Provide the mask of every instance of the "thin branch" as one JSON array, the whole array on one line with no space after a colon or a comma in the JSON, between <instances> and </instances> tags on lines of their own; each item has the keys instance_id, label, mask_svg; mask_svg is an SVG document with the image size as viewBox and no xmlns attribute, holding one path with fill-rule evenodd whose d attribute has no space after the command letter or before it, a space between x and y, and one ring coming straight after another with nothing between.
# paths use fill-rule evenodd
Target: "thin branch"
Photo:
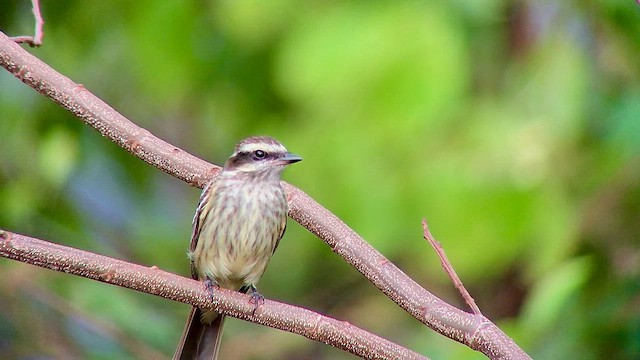
<instances>
[{"instance_id":1,"label":"thin branch","mask_svg":"<svg viewBox=\"0 0 640 360\"><path fill-rule=\"evenodd\" d=\"M392 300L414 317L439 333L481 352L493 359L531 359L511 339L485 317L464 312L436 297L416 283L376 250L338 218L296 187L284 183L289 201L289 216L317 236L359 271ZM70 111L79 118L118 145L144 161L190 184L201 188L218 172L219 168L159 139L146 130L137 126L79 84L60 74L7 38L0 31L0 64L17 78Z\"/></svg>"},{"instance_id":2,"label":"thin branch","mask_svg":"<svg viewBox=\"0 0 640 360\"><path fill-rule=\"evenodd\" d=\"M57 244L6 231L0 230L0 256L51 269L131 289L185 303L205 309L212 309L237 318L301 335L330 345L366 359L428 359L423 356L385 339L345 322L330 318L309 310L271 300L267 300L256 310L248 295L220 288L215 289L213 303L209 292L203 283L161 270L154 266L147 267Z\"/></svg>"},{"instance_id":3,"label":"thin branch","mask_svg":"<svg viewBox=\"0 0 640 360\"><path fill-rule=\"evenodd\" d=\"M429 231L426 219L422 219L423 233L423 237L429 242L436 252L443 268L450 278L455 286L456 287L467 304L472 310L474 314L478 315L482 315L482 314L474 299L467 290L448 259L444 250L442 247L441 243L436 240Z\"/></svg>"},{"instance_id":4,"label":"thin branch","mask_svg":"<svg viewBox=\"0 0 640 360\"><path fill-rule=\"evenodd\" d=\"M32 0L32 12L34 15L35 23L34 36L18 36L9 38L13 41L17 43L26 43L33 47L38 47L42 45L43 38L44 34L43 30L44 22L43 18L41 14L39 0Z\"/></svg>"}]
</instances>

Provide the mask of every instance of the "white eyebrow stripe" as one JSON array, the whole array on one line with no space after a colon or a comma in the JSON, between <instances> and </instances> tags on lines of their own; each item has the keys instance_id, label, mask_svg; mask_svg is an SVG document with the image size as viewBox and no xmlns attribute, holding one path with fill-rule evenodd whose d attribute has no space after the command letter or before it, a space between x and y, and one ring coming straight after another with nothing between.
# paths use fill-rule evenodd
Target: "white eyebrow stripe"
<instances>
[{"instance_id":1,"label":"white eyebrow stripe","mask_svg":"<svg viewBox=\"0 0 640 360\"><path fill-rule=\"evenodd\" d=\"M248 144L244 144L237 152L253 152L257 150L262 150L268 152L268 153L287 152L286 148L279 146L275 144L255 143Z\"/></svg>"}]
</instances>

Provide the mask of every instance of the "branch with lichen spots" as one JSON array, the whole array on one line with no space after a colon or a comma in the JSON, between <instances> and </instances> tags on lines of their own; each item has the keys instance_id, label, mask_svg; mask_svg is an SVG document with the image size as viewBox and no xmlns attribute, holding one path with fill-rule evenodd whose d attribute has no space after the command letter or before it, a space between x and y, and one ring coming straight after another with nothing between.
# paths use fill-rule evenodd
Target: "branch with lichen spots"
<instances>
[{"instance_id":1,"label":"branch with lichen spots","mask_svg":"<svg viewBox=\"0 0 640 360\"><path fill-rule=\"evenodd\" d=\"M484 316L465 312L443 301L419 285L387 259L337 217L295 186L284 183L289 203L289 216L325 242L335 252L360 272L393 301L415 318L437 332L484 354L491 359L531 359L510 337ZM70 80L27 52L0 32L0 65L23 82L65 108L119 146L151 165L194 186L201 188L217 174L220 168L194 156L154 136L148 131L139 127L112 108L81 85Z\"/></svg>"}]
</instances>

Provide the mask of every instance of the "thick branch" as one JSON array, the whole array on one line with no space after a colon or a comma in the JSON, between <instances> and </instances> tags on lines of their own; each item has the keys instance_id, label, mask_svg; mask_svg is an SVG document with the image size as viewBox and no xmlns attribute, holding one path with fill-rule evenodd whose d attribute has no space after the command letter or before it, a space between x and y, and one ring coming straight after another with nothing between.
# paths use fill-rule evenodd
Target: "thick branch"
<instances>
[{"instance_id":1,"label":"thick branch","mask_svg":"<svg viewBox=\"0 0 640 360\"><path fill-rule=\"evenodd\" d=\"M9 39L4 33L0 32L0 65L23 82L57 103L97 130L104 136L142 160L194 186L202 188L207 181L218 173L219 168L179 149L154 136L148 131L134 124L86 89L82 84L78 84L56 71Z\"/></svg>"},{"instance_id":2,"label":"thick branch","mask_svg":"<svg viewBox=\"0 0 640 360\"><path fill-rule=\"evenodd\" d=\"M17 234L0 230L0 256L50 269L80 276L189 304L206 309L214 308L218 311L234 317L301 335L313 340L319 341L367 359L427 359L421 355L348 323L327 317L309 310L274 301L267 300L254 312L255 305L249 301L249 296L230 290L218 288L214 291L214 298L212 304L210 294L203 283L167 272L154 267L147 267Z\"/></svg>"},{"instance_id":3,"label":"thick branch","mask_svg":"<svg viewBox=\"0 0 640 360\"><path fill-rule=\"evenodd\" d=\"M290 210L289 216L320 238L396 303L417 319L441 334L482 352L492 359L530 359L527 355L505 334L485 317L464 312L444 302L417 284L334 215L320 205L298 188L285 183L288 194ZM60 74L16 45L0 32L0 65L25 83L66 108L112 141L146 162L197 187L201 187L218 172L219 168L187 153L157 138L147 131L138 127L80 85Z\"/></svg>"}]
</instances>

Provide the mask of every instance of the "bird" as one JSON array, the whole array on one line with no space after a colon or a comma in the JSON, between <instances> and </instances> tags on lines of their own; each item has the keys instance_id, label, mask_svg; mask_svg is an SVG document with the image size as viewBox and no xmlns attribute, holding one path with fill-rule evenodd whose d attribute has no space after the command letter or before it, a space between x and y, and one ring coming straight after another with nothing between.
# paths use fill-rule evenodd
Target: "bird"
<instances>
[{"instance_id":1,"label":"bird","mask_svg":"<svg viewBox=\"0 0 640 360\"><path fill-rule=\"evenodd\" d=\"M190 260L192 278L204 282L211 292L217 287L244 292L249 292L257 307L262 297L257 290L256 285L262 276L286 229L288 206L285 192L280 180L285 167L302 160L300 156L291 153L279 142L270 136L255 136L243 139L236 145L233 153L225 163L221 171L203 189L193 220L193 227L188 256ZM222 328L225 316L215 311L208 311L193 307L190 313L173 360L216 359L219 351Z\"/></svg>"}]
</instances>

